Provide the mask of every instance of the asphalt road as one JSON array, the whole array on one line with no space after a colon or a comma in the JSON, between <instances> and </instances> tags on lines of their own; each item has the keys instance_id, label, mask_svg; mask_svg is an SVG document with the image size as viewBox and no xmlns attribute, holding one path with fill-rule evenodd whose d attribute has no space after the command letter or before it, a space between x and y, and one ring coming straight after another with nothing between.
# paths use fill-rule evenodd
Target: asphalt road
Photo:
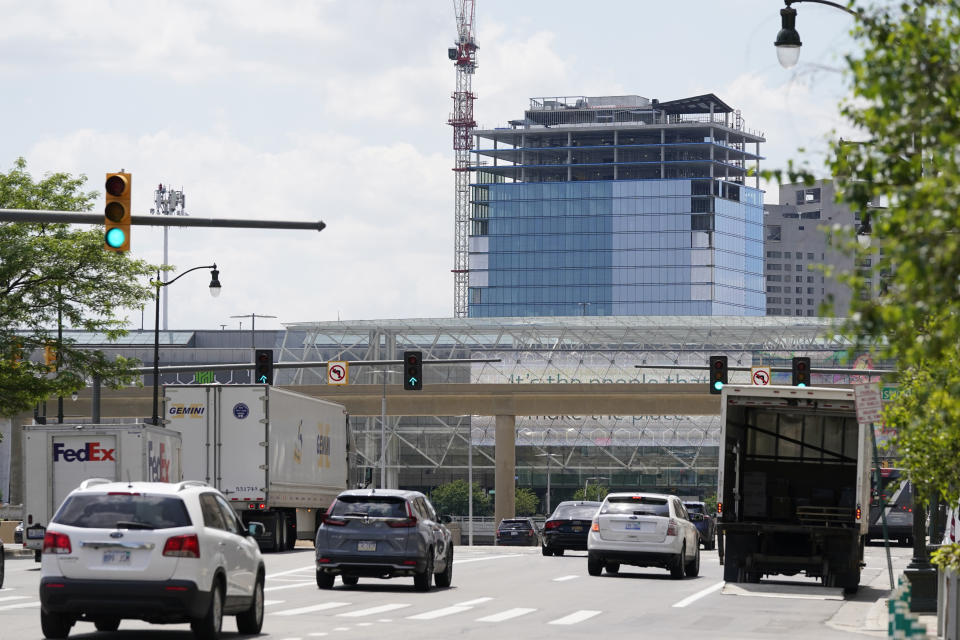
<instances>
[{"instance_id":1,"label":"asphalt road","mask_svg":"<svg viewBox=\"0 0 960 640\"><path fill-rule=\"evenodd\" d=\"M407 640L418 638L548 638L603 634L607 638L702 638L712 640L755 638L814 638L820 640L886 636L886 612L884 601L889 591L883 547L870 546L859 593L845 598L840 590L824 588L807 579L765 580L758 585L724 585L716 552L702 552L701 575L676 582L664 570L623 567L619 576L588 577L584 552L568 552L564 557L543 557L537 548L457 547L452 587L424 593L415 592L412 579L362 580L357 587L344 587L338 579L332 591L319 591L315 585L312 548L305 547L281 554L267 554L266 611L262 637L284 640L316 638L369 638ZM0 640L40 640L38 588L40 567L30 559L8 559L5 589L0 590ZM137 621L124 621L117 633L98 633L90 623L75 624L70 637L110 640L185 640L193 637L187 625L151 625ZM895 577L909 561L909 548L892 548ZM225 638L240 638L233 618L224 618Z\"/></svg>"}]
</instances>

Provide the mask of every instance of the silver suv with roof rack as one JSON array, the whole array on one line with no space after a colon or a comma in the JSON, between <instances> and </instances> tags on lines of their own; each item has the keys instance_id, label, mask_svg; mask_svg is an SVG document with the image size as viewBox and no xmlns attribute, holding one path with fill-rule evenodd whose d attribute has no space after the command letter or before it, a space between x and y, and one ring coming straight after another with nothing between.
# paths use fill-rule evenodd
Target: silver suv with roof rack
<instances>
[{"instance_id":1,"label":"silver suv with roof rack","mask_svg":"<svg viewBox=\"0 0 960 640\"><path fill-rule=\"evenodd\" d=\"M324 515L316 536L316 578L319 589L331 589L338 574L346 587L356 585L361 578L413 577L416 590L428 591L434 581L438 587L449 587L452 580L453 544L450 532L439 520L433 507L425 495L415 491L380 489L342 491Z\"/></svg>"},{"instance_id":2,"label":"silver suv with roof rack","mask_svg":"<svg viewBox=\"0 0 960 640\"><path fill-rule=\"evenodd\" d=\"M92 622L98 631L116 631L123 619L139 619L154 623L190 623L197 639L214 640L220 636L223 615L235 615L240 633L259 634L263 621L264 564L255 537L263 533L263 525L253 522L245 529L221 493L203 482L119 482L92 478L70 493L51 520L43 539L40 590L42 630L46 638L66 638L76 622Z\"/></svg>"}]
</instances>

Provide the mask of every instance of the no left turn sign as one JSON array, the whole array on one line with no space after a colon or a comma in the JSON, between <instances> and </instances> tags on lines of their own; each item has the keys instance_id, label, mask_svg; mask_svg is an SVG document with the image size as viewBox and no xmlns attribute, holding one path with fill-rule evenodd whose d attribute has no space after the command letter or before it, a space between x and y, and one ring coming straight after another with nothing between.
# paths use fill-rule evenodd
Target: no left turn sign
<instances>
[{"instance_id":1,"label":"no left turn sign","mask_svg":"<svg viewBox=\"0 0 960 640\"><path fill-rule=\"evenodd\" d=\"M344 385L348 384L348 363L345 361L329 361L327 364L327 371L328 385Z\"/></svg>"},{"instance_id":2,"label":"no left turn sign","mask_svg":"<svg viewBox=\"0 0 960 640\"><path fill-rule=\"evenodd\" d=\"M769 367L751 367L751 381L753 385L762 386L766 386L771 384L771 371Z\"/></svg>"}]
</instances>

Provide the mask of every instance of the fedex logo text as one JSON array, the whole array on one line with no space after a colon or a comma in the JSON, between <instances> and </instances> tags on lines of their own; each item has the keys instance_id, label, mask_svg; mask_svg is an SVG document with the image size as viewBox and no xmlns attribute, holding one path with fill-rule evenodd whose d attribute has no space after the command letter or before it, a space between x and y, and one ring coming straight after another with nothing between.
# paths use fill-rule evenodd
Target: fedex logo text
<instances>
[{"instance_id":1,"label":"fedex logo text","mask_svg":"<svg viewBox=\"0 0 960 640\"><path fill-rule=\"evenodd\" d=\"M115 449L109 449L101 448L101 442L88 442L81 448L75 449L69 448L63 443L55 443L53 449L53 462L63 460L67 462L82 461L115 461L114 453Z\"/></svg>"},{"instance_id":2,"label":"fedex logo text","mask_svg":"<svg viewBox=\"0 0 960 640\"><path fill-rule=\"evenodd\" d=\"M148 441L148 454L149 480L153 482L170 482L170 470L171 460L167 457L165 443L159 443L159 451L157 455L154 455L154 441Z\"/></svg>"}]
</instances>

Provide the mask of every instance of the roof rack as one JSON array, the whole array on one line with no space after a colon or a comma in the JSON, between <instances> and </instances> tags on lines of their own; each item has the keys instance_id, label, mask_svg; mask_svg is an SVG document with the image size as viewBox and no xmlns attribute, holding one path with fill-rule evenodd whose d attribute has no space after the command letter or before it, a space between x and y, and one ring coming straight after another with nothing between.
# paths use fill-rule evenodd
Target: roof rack
<instances>
[{"instance_id":1,"label":"roof rack","mask_svg":"<svg viewBox=\"0 0 960 640\"><path fill-rule=\"evenodd\" d=\"M187 480L178 483L177 490L178 492L183 490L189 487L209 487L210 485L204 481L192 480Z\"/></svg>"},{"instance_id":2,"label":"roof rack","mask_svg":"<svg viewBox=\"0 0 960 640\"><path fill-rule=\"evenodd\" d=\"M83 490L95 486L105 484L109 484L115 481L112 480L101 478L92 478L84 480L80 483L79 489Z\"/></svg>"}]
</instances>

